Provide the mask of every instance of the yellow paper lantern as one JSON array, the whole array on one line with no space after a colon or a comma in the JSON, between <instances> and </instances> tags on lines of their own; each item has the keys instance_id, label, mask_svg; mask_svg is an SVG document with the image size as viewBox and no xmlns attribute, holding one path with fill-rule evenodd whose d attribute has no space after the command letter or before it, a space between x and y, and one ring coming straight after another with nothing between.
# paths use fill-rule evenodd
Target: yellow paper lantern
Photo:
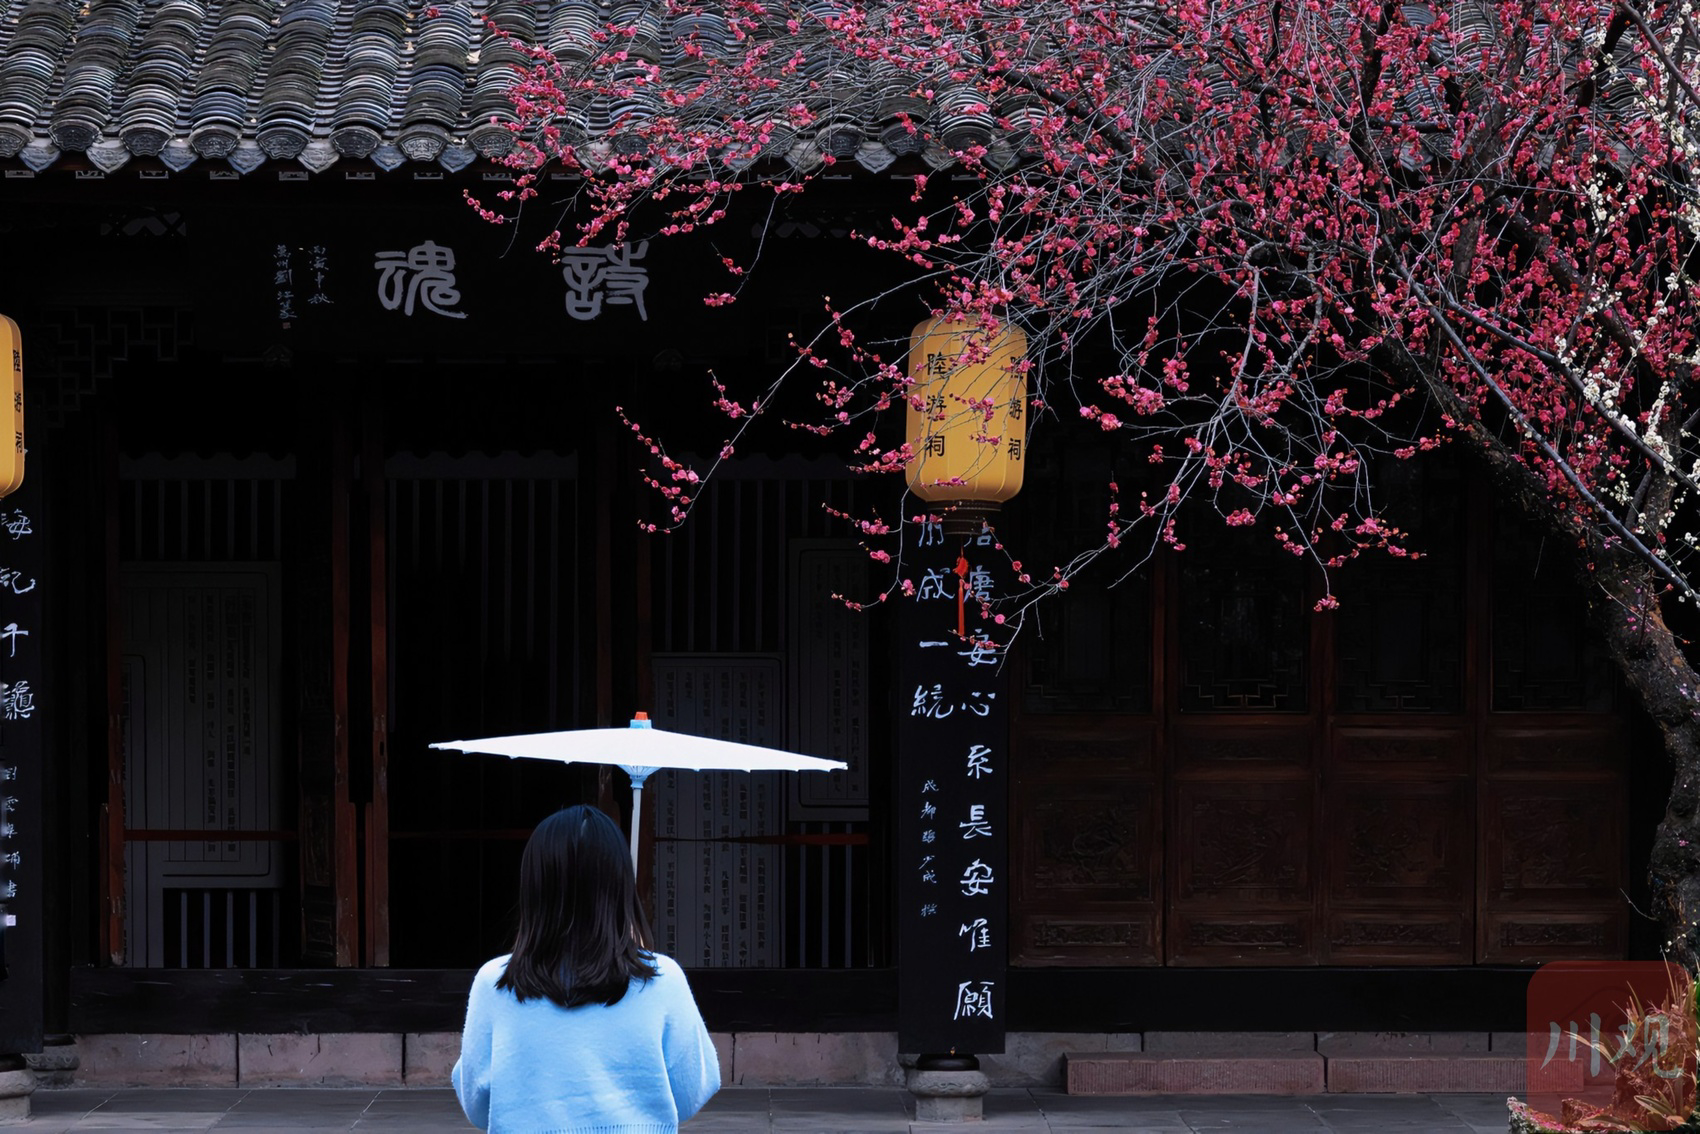
<instances>
[{"instance_id":1,"label":"yellow paper lantern","mask_svg":"<svg viewBox=\"0 0 1700 1134\"><path fill-rule=\"evenodd\" d=\"M14 320L0 315L0 364L6 368L6 377L0 377L0 396L6 399L6 408L0 412L0 420L9 421L10 425L0 436L0 498L8 495L20 488L24 475L25 457L22 354L20 329Z\"/></svg>"},{"instance_id":2,"label":"yellow paper lantern","mask_svg":"<svg viewBox=\"0 0 1700 1134\"><path fill-rule=\"evenodd\" d=\"M983 521L1021 489L1025 457L1027 382L1023 365L1028 345L1023 331L1007 325L989 337L972 323L929 319L913 329L909 354L910 395L905 433L915 456L908 468L908 485L918 498L940 506L947 532L958 535L978 534Z\"/></svg>"}]
</instances>

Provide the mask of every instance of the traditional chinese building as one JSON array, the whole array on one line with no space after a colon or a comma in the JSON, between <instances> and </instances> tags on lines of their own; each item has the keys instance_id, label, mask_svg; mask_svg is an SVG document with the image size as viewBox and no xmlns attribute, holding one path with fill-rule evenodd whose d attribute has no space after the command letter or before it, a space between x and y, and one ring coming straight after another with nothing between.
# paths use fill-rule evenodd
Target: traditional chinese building
<instances>
[{"instance_id":1,"label":"traditional chinese building","mask_svg":"<svg viewBox=\"0 0 1700 1134\"><path fill-rule=\"evenodd\" d=\"M28 450L25 488L0 503L0 758L6 979L0 982L0 1050L23 1049L46 1033L215 1036L310 1032L425 1036L457 1029L471 969L506 945L519 849L541 816L579 799L623 806L620 774L431 751L433 740L618 724L643 708L665 726L847 759L834 777L657 777L642 871L664 946L682 958L717 1033L839 1033L890 1049L902 967L921 967L913 886L939 883L923 830L956 839L945 885L985 907L950 907L947 941L996 961L967 991L1004 1032L1517 1030L1530 968L1544 960L1651 955L1651 924L1634 913L1664 789L1656 747L1590 636L1561 552L1524 528L1458 458L1384 471L1427 558L1358 564L1335 580L1343 608L1316 614L1319 580L1257 537L1201 525L1184 555L1084 577L1023 636L1010 663L948 702L922 655L956 620L954 558L918 561L916 598L855 615L831 596L876 593L891 582L828 511L896 513L897 486L852 475L834 450L778 429L720 469L679 534L641 535L655 512L626 415L679 452L718 450L710 372L753 386L785 365L831 294L872 291L896 269L838 237L903 194L930 155L871 121L792 141L775 166L843 157L837 174L771 215L755 207L702 236L573 250L557 265L461 203L502 186L489 118L501 74L465 6L415 40L417 8L316 0L12 0L0 21L0 310L23 328ZM1048 566L1102 531L1107 470L1136 465L1111 442L1036 430L999 538ZM957 790L920 826L895 802L924 789L922 718L964 720L999 697L1002 723L949 742ZM745 255L761 240L764 263L736 305L704 307L723 254ZM1008 559L971 542L966 569L995 583ZM923 311L880 308L875 328L902 337ZM982 833L1008 847L987 857L966 841Z\"/></svg>"}]
</instances>

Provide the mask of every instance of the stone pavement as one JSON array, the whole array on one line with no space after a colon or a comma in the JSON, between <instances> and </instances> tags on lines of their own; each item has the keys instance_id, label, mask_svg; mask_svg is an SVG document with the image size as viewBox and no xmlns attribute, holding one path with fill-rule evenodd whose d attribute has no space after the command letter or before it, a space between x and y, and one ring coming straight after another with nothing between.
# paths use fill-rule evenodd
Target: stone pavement
<instances>
[{"instance_id":1,"label":"stone pavement","mask_svg":"<svg viewBox=\"0 0 1700 1134\"><path fill-rule=\"evenodd\" d=\"M722 1090L701 1114L683 1127L684 1134L952 1134L1103 1134L1108 1131L1184 1134L1195 1131L1242 1131L1265 1134L1311 1131L1505 1134L1508 1123L1505 1097L1497 1095L1138 1096L1134 1097L1069 1096L1053 1088L995 1088L984 1102L985 1118L979 1123L947 1124L913 1122L914 1102L905 1090L888 1088L730 1088ZM470 1129L447 1089L171 1088L37 1090L31 1120L6 1127L38 1134L92 1131L164 1134L168 1132L241 1131L245 1134L309 1130L391 1131L397 1134L463 1134Z\"/></svg>"}]
</instances>

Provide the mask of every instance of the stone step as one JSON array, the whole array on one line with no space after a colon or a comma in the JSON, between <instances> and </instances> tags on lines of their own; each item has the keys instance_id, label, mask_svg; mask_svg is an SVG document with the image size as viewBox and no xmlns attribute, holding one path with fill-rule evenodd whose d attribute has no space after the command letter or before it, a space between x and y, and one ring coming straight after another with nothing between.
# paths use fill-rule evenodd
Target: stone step
<instances>
[{"instance_id":1,"label":"stone step","mask_svg":"<svg viewBox=\"0 0 1700 1134\"><path fill-rule=\"evenodd\" d=\"M1527 1091L1527 1062L1523 1055L1504 1052L1434 1052L1426 1053L1375 1053L1330 1054L1326 1056L1327 1091L1338 1093L1488 1093L1524 1095ZM1582 1084L1581 1064L1554 1065L1547 1070L1555 1073L1553 1082L1546 1085L1549 1090L1580 1089Z\"/></svg>"},{"instance_id":2,"label":"stone step","mask_svg":"<svg viewBox=\"0 0 1700 1134\"><path fill-rule=\"evenodd\" d=\"M1066 1091L1071 1094L1112 1095L1159 1093L1194 1094L1299 1094L1322 1093L1325 1089L1324 1058L1315 1052L1289 1052L1232 1052L1210 1053L1137 1052L1070 1053L1064 1055Z\"/></svg>"},{"instance_id":3,"label":"stone step","mask_svg":"<svg viewBox=\"0 0 1700 1134\"><path fill-rule=\"evenodd\" d=\"M1242 1050L1215 1052L1116 1052L1066 1053L1063 1060L1067 1093L1093 1095L1154 1094L1452 1093L1499 1093L1523 1096L1528 1090L1526 1059L1520 1054L1502 1051L1321 1053L1315 1052ZM1583 1080L1581 1063L1553 1063L1536 1085L1539 1090L1562 1093L1580 1090Z\"/></svg>"}]
</instances>

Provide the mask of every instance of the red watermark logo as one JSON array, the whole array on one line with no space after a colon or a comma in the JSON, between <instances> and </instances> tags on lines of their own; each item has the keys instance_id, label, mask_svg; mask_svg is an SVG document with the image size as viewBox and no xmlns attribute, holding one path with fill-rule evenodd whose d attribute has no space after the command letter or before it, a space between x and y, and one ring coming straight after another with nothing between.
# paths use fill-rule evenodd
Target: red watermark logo
<instances>
[{"instance_id":1,"label":"red watermark logo","mask_svg":"<svg viewBox=\"0 0 1700 1134\"><path fill-rule=\"evenodd\" d=\"M1540 967L1528 986L1526 1036L1528 1117L1541 1129L1655 1131L1674 1129L1690 1116L1695 1106L1696 1026L1692 980L1681 966L1665 962L1553 962Z\"/></svg>"}]
</instances>

